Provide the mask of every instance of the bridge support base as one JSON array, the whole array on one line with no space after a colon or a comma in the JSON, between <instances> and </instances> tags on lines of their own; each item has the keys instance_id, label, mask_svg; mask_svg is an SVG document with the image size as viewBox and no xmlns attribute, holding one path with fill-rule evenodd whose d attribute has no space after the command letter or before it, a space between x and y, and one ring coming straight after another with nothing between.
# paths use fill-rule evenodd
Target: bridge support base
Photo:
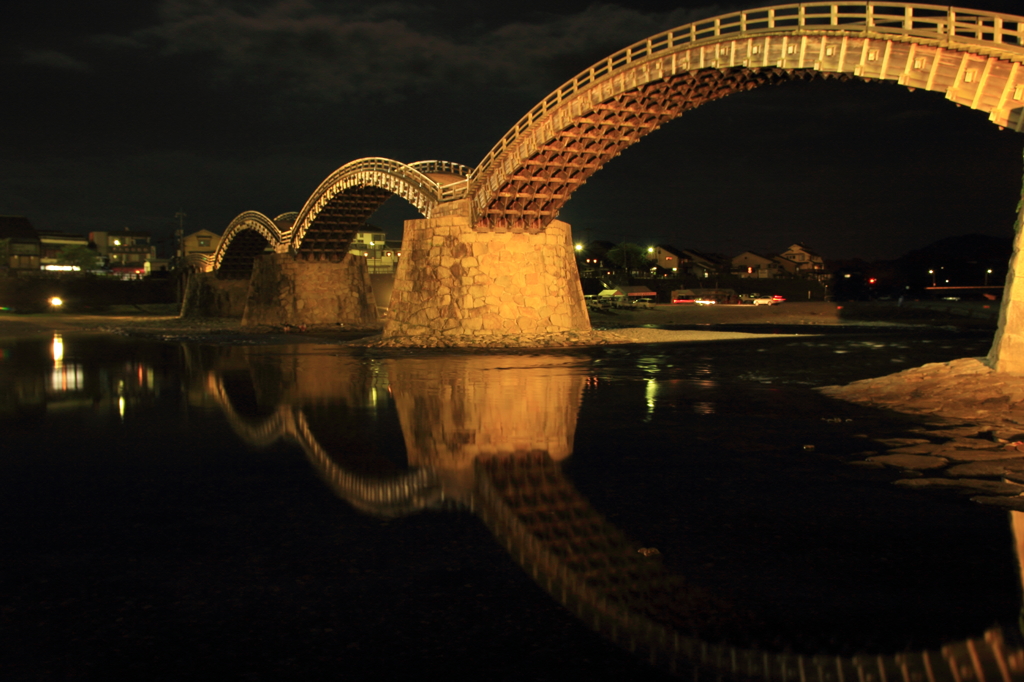
<instances>
[{"instance_id":1,"label":"bridge support base","mask_svg":"<svg viewBox=\"0 0 1024 682\"><path fill-rule=\"evenodd\" d=\"M571 343L575 334L589 335L591 327L579 279L569 224L554 220L540 234L476 232L471 225L468 201L459 201L446 216L406 221L402 257L398 266L384 334L385 345L436 346L509 345L546 345L543 337L562 336Z\"/></svg>"},{"instance_id":2,"label":"bridge support base","mask_svg":"<svg viewBox=\"0 0 1024 682\"><path fill-rule=\"evenodd\" d=\"M245 307L249 283L246 279L218 279L215 273L193 273L188 277L182 302L181 315L185 317L213 317L242 318Z\"/></svg>"},{"instance_id":3,"label":"bridge support base","mask_svg":"<svg viewBox=\"0 0 1024 682\"><path fill-rule=\"evenodd\" d=\"M248 295L241 326L272 325L331 325L374 326L379 322L365 259L349 254L338 263L299 260L288 254L266 254L256 259L249 284Z\"/></svg>"},{"instance_id":4,"label":"bridge support base","mask_svg":"<svg viewBox=\"0 0 1024 682\"><path fill-rule=\"evenodd\" d=\"M1015 234L1012 254L1010 258L997 329L992 346L987 358L989 366L997 372L1024 374L1024 188L1022 188L1022 198L1015 226Z\"/></svg>"}]
</instances>

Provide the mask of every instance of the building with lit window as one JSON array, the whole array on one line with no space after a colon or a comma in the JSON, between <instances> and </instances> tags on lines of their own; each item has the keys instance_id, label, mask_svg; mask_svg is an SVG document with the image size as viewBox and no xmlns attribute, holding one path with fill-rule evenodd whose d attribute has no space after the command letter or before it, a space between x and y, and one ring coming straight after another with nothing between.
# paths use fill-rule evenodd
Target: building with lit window
<instances>
[{"instance_id":1,"label":"building with lit window","mask_svg":"<svg viewBox=\"0 0 1024 682\"><path fill-rule=\"evenodd\" d=\"M149 272L156 258L156 248L151 243L150 232L131 231L126 228L118 232L92 232L89 236L90 240L95 243L99 254L109 266L111 272L125 276L143 276Z\"/></svg>"},{"instance_id":2,"label":"building with lit window","mask_svg":"<svg viewBox=\"0 0 1024 682\"><path fill-rule=\"evenodd\" d=\"M213 256L220 244L221 236L211 231L203 229L193 233L186 235L182 238L182 247L183 255L186 257L193 254Z\"/></svg>"},{"instance_id":3,"label":"building with lit window","mask_svg":"<svg viewBox=\"0 0 1024 682\"><path fill-rule=\"evenodd\" d=\"M796 264L796 273L806 276L813 276L823 274L825 270L825 263L821 256L804 245L800 243L793 243L787 250L780 254L781 258L785 259Z\"/></svg>"},{"instance_id":4,"label":"building with lit window","mask_svg":"<svg viewBox=\"0 0 1024 682\"><path fill-rule=\"evenodd\" d=\"M650 259L654 261L657 266L667 271L681 275L692 275L701 278L705 278L724 269L721 257L705 254L692 249L683 249L665 244L659 244L649 251Z\"/></svg>"},{"instance_id":5,"label":"building with lit window","mask_svg":"<svg viewBox=\"0 0 1024 682\"><path fill-rule=\"evenodd\" d=\"M40 267L41 244L39 236L28 219L22 216L0 216L0 272L6 272L11 274L18 273L38 272Z\"/></svg>"},{"instance_id":6,"label":"building with lit window","mask_svg":"<svg viewBox=\"0 0 1024 682\"><path fill-rule=\"evenodd\" d=\"M765 256L751 251L746 251L731 259L732 272L742 278L753 278L760 279L781 277L786 273L786 269L778 257Z\"/></svg>"},{"instance_id":7,"label":"building with lit window","mask_svg":"<svg viewBox=\"0 0 1024 682\"><path fill-rule=\"evenodd\" d=\"M84 235L50 231L44 232L38 232L41 246L40 263L41 269L58 271L72 269L65 259L67 250L73 250L88 249L90 244L88 237ZM91 266L79 264L79 269L97 269L102 265L98 253L94 252L96 256Z\"/></svg>"},{"instance_id":8,"label":"building with lit window","mask_svg":"<svg viewBox=\"0 0 1024 682\"><path fill-rule=\"evenodd\" d=\"M387 241L385 233L377 231L363 231L356 233L350 246L349 252L366 257L369 274L389 274L395 272L401 253L401 240Z\"/></svg>"}]
</instances>

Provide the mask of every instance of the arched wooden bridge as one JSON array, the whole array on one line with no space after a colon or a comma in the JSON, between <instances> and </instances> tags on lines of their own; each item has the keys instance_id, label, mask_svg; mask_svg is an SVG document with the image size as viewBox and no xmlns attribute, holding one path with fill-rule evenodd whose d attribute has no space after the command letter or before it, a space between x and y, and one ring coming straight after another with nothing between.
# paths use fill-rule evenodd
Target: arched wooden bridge
<instances>
[{"instance_id":1,"label":"arched wooden bridge","mask_svg":"<svg viewBox=\"0 0 1024 682\"><path fill-rule=\"evenodd\" d=\"M280 252L290 249L303 258L338 260L346 253L354 233L388 196L401 196L429 219L444 204L468 198L476 230L540 232L585 181L622 151L662 125L707 102L766 85L797 79L823 78L877 80L942 93L953 103L985 111L994 125L1024 131L1024 17L937 5L876 2L810 2L744 10L688 24L644 39L603 59L554 90L516 123L473 169L441 160L407 164L383 158L360 158L341 167L319 184L289 227L247 211L230 224L212 268L233 268L251 256L259 242ZM260 236L242 237L247 230Z\"/></svg>"},{"instance_id":2,"label":"arched wooden bridge","mask_svg":"<svg viewBox=\"0 0 1024 682\"><path fill-rule=\"evenodd\" d=\"M1022 131L1024 120L1024 17L940 6L897 2L811 2L740 11L688 24L643 40L602 60L552 92L516 124L483 159L466 180L478 229L540 230L551 220L577 187L619 153L661 125L706 102L764 85L793 79L826 78L877 80L943 93L950 101L987 112L994 124Z\"/></svg>"},{"instance_id":3,"label":"arched wooden bridge","mask_svg":"<svg viewBox=\"0 0 1024 682\"><path fill-rule=\"evenodd\" d=\"M355 233L388 196L400 196L418 209L426 220L408 222L383 336L388 343L473 345L479 337L587 332L591 330L571 246L570 226L553 220L578 187L625 149L660 126L705 103L765 85L797 79L875 80L942 93L952 102L986 112L994 125L1024 132L1024 17L936 5L872 1L786 4L736 12L684 25L638 42L591 66L544 98L508 131L474 169L441 160L407 164L384 158L363 158L345 164L322 182L297 213L271 220L255 212L244 212L231 223L214 258L202 265L219 279L243 279L252 272L256 257L269 251L281 256L252 278L248 293L224 286L225 293L190 298L242 314L243 324L375 324L369 276L354 259L344 261ZM988 360L997 371L1024 372L1024 287L1018 286L1016 254L1009 265L999 329ZM348 263L337 275L295 265L301 262ZM509 236L538 236L525 245L510 246Z\"/></svg>"},{"instance_id":4,"label":"arched wooden bridge","mask_svg":"<svg viewBox=\"0 0 1024 682\"><path fill-rule=\"evenodd\" d=\"M241 278L250 275L255 258L266 251L291 252L307 260L339 261L343 259L356 232L362 229L369 217L391 196L398 196L407 201L426 217L430 217L437 205L451 198L451 187L465 181L471 169L454 163L442 161L425 161L408 164L383 158L362 158L344 165L325 179L309 198L300 211L283 214L272 220L257 211L244 211L229 224L213 257L206 262L206 270L219 271L224 278Z\"/></svg>"}]
</instances>

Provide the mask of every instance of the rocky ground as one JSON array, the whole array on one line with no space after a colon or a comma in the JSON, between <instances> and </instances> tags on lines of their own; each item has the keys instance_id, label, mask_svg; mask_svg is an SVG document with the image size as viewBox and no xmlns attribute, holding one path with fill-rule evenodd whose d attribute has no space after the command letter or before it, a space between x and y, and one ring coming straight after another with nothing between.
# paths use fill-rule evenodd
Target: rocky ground
<instances>
[{"instance_id":1,"label":"rocky ground","mask_svg":"<svg viewBox=\"0 0 1024 682\"><path fill-rule=\"evenodd\" d=\"M303 326L241 326L239 320L223 318L182 318L153 307L105 315L76 315L57 313L26 315L0 315L0 338L57 332L105 332L175 341L239 344L326 343L380 347L424 347L415 337L383 340L380 335L384 325L365 327L342 325L309 327ZM626 310L594 314L594 331L557 334L518 335L498 338L454 337L447 343L431 342L430 346L504 348L564 347L590 345L720 340L775 335L769 331L761 333L703 330L671 330L656 328L667 325L715 325L729 322L725 317L712 318L691 306L666 306L648 310ZM796 304L787 310L781 307L732 306L729 318L743 324L771 322L789 324L838 324L834 304Z\"/></svg>"},{"instance_id":2,"label":"rocky ground","mask_svg":"<svg viewBox=\"0 0 1024 682\"><path fill-rule=\"evenodd\" d=\"M594 332L571 333L559 336L538 335L487 341L487 345L507 347L540 347L602 344L695 341L750 337L737 332L722 331L720 327L731 325L805 325L811 334L815 325L989 324L994 325L995 309L979 305L963 311L937 310L923 307L870 304L840 304L821 302L788 302L778 306L723 306L657 305L653 309L596 311L590 314ZM384 343L378 338L383 326L359 327L344 325L313 327L264 326L242 327L238 320L223 318L179 318L173 305L117 307L103 315L54 313L22 315L0 313L0 337L8 338L49 332L74 331L108 332L170 340L193 340L217 343L348 343L357 341L362 345L417 347L415 339L403 339ZM664 328L683 326L698 327L708 325L708 330L673 330Z\"/></svg>"},{"instance_id":3,"label":"rocky ground","mask_svg":"<svg viewBox=\"0 0 1024 682\"><path fill-rule=\"evenodd\" d=\"M1024 512L1024 376L999 374L992 371L981 358L964 358L944 363L933 363L887 376L818 389L825 395L849 401L907 413L928 415L935 418L931 425L919 430L920 437L881 441L890 448L883 452L865 451L859 465L897 468L907 475L896 484L917 488L950 489L970 496L974 501Z\"/></svg>"}]
</instances>

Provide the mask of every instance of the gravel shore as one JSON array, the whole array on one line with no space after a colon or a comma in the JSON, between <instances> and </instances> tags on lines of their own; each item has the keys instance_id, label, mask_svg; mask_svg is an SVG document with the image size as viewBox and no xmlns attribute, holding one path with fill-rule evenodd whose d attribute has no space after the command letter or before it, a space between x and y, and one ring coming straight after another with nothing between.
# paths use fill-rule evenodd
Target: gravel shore
<instances>
[{"instance_id":1,"label":"gravel shore","mask_svg":"<svg viewBox=\"0 0 1024 682\"><path fill-rule=\"evenodd\" d=\"M311 327L242 327L238 320L222 318L182 318L170 315L135 314L131 315L79 315L49 313L30 315L0 315L0 338L17 338L53 333L88 332L114 333L170 341L194 341L223 344L333 343L350 345L411 347L416 345L414 338L395 343L381 342L380 337L381 327L358 327L346 325ZM604 316L593 321L594 331L556 335L540 335L519 339L506 338L489 345L503 347L542 347L721 340L778 336L778 334L703 330L671 330L642 325L695 324L687 321L689 311L665 306L667 310L623 311L610 322L605 322ZM793 324L792 320L804 318L791 312L786 317ZM600 328L603 321L609 327Z\"/></svg>"},{"instance_id":2,"label":"gravel shore","mask_svg":"<svg viewBox=\"0 0 1024 682\"><path fill-rule=\"evenodd\" d=\"M723 340L777 335L770 332L772 326L805 326L808 333L814 333L814 326L825 325L832 326L942 324L994 325L991 309L949 311L880 304L840 304L821 302L789 302L776 306L718 306L658 305L648 310L617 310L591 313L593 332L574 334L564 344L550 338L547 343L501 343L510 346L534 346L677 342ZM275 344L282 343L356 343L377 345L371 337L380 333L382 326L361 328L344 325L310 328L288 327L241 327L239 320L220 318L180 318L165 306L133 309L130 314L85 315L61 313L20 315L0 313L0 338L11 338L58 332L108 332L169 340L190 340L217 343ZM764 325L765 331L752 333L711 329L731 325ZM680 326L699 327L707 325L708 329L665 329Z\"/></svg>"}]
</instances>

